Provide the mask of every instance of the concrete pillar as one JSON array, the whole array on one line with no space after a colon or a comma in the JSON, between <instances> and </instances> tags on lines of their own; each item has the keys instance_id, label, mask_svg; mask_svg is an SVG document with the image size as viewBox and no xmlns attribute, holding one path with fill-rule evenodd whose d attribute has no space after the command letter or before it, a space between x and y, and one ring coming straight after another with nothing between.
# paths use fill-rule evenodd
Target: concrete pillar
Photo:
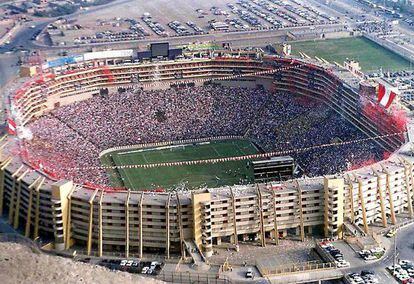
<instances>
[{"instance_id":1,"label":"concrete pillar","mask_svg":"<svg viewBox=\"0 0 414 284\"><path fill-rule=\"evenodd\" d=\"M142 206L144 194L142 191L141 196L141 198L139 204L139 258L142 258L143 256L143 224L142 226L143 218L143 212L142 210L143 206Z\"/></svg>"},{"instance_id":2,"label":"concrete pillar","mask_svg":"<svg viewBox=\"0 0 414 284\"><path fill-rule=\"evenodd\" d=\"M0 216L1 216L3 212L4 194L4 173L5 169L9 164L12 160L13 159L9 157L2 162L0 164Z\"/></svg>"},{"instance_id":3,"label":"concrete pillar","mask_svg":"<svg viewBox=\"0 0 414 284\"><path fill-rule=\"evenodd\" d=\"M395 225L397 221L396 219L394 206L393 195L391 191L389 179L389 174L385 167L382 165L383 170L386 174L386 187L389 198L390 209L391 219L392 224Z\"/></svg>"},{"instance_id":4,"label":"concrete pillar","mask_svg":"<svg viewBox=\"0 0 414 284\"><path fill-rule=\"evenodd\" d=\"M232 201L232 210L233 228L233 234L232 243L236 245L238 244L237 229L237 223L236 219L237 217L236 210L235 197L231 187L230 186L230 190Z\"/></svg>"},{"instance_id":5,"label":"concrete pillar","mask_svg":"<svg viewBox=\"0 0 414 284\"><path fill-rule=\"evenodd\" d=\"M96 194L97 196L98 190L95 190L95 191L92 195L89 200L89 223L88 230L87 249L87 255L89 256L91 253L92 248L93 230L93 204Z\"/></svg>"},{"instance_id":6,"label":"concrete pillar","mask_svg":"<svg viewBox=\"0 0 414 284\"><path fill-rule=\"evenodd\" d=\"M361 205L363 221L364 228L364 232L367 234L369 233L369 229L367 221L367 217L364 198L364 193L362 189L362 182L360 178L359 179L357 175L354 175L358 182L359 202L360 200Z\"/></svg>"},{"instance_id":7,"label":"concrete pillar","mask_svg":"<svg viewBox=\"0 0 414 284\"><path fill-rule=\"evenodd\" d=\"M129 256L130 236L129 238L130 231L129 224L130 226L129 219L129 203L131 191L128 188L127 197L125 203L125 243L125 257L128 258Z\"/></svg>"},{"instance_id":8,"label":"concrete pillar","mask_svg":"<svg viewBox=\"0 0 414 284\"><path fill-rule=\"evenodd\" d=\"M405 182L407 198L407 203L408 211L410 218L413 218L413 210L412 201L410 184L409 183L410 177L409 173L411 172L412 174L412 165L408 166L410 167L407 166L403 163L405 170Z\"/></svg>"},{"instance_id":9,"label":"concrete pillar","mask_svg":"<svg viewBox=\"0 0 414 284\"><path fill-rule=\"evenodd\" d=\"M165 219L166 225L166 258L169 259L170 257L170 220L170 209L169 211L170 206L171 194L169 194L168 199L165 206L166 212L166 221Z\"/></svg>"},{"instance_id":10,"label":"concrete pillar","mask_svg":"<svg viewBox=\"0 0 414 284\"><path fill-rule=\"evenodd\" d=\"M34 189L33 188L41 179L40 175L29 187L29 198L27 212L26 218L25 233L25 237L30 237L31 215L32 211L33 197L33 193Z\"/></svg>"},{"instance_id":11,"label":"concrete pillar","mask_svg":"<svg viewBox=\"0 0 414 284\"><path fill-rule=\"evenodd\" d=\"M351 207L351 223L355 223L355 218L354 199L353 194L354 190L353 186L353 182L350 176L348 174L347 178L349 185L349 190L350 200L349 200Z\"/></svg>"},{"instance_id":12,"label":"concrete pillar","mask_svg":"<svg viewBox=\"0 0 414 284\"><path fill-rule=\"evenodd\" d=\"M384 199L380 181L381 180L380 175L373 167L372 169L373 171L377 177L377 192L379 197L380 203L381 213L382 223L383 227L387 227L387 221L385 207Z\"/></svg>"},{"instance_id":13,"label":"concrete pillar","mask_svg":"<svg viewBox=\"0 0 414 284\"><path fill-rule=\"evenodd\" d=\"M21 180L25 177L24 176L31 170L27 169L18 177L17 181L18 191L17 191L15 211L13 223L13 226L16 230L19 226L19 221L20 213L19 215L20 209L20 205L22 188L22 184Z\"/></svg>"},{"instance_id":14,"label":"concrete pillar","mask_svg":"<svg viewBox=\"0 0 414 284\"><path fill-rule=\"evenodd\" d=\"M15 213L15 200L16 188L19 187L17 180L17 176L18 174L24 166L22 165L12 174L13 182L12 191L10 196L9 211L8 220L9 224L13 224L14 219L13 217Z\"/></svg>"},{"instance_id":15,"label":"concrete pillar","mask_svg":"<svg viewBox=\"0 0 414 284\"><path fill-rule=\"evenodd\" d=\"M76 186L74 186L72 190L68 196L67 197L68 203L67 212L67 218L66 223L67 221L66 228L65 246L65 249L69 249L72 245L71 232L71 211L72 199L72 195L74 192L76 188Z\"/></svg>"},{"instance_id":16,"label":"concrete pillar","mask_svg":"<svg viewBox=\"0 0 414 284\"><path fill-rule=\"evenodd\" d=\"M276 199L276 195L274 191L272 191L272 197L274 220L273 219L274 223L273 238L274 236L275 244L278 245L279 243L279 238L277 222L277 214Z\"/></svg>"},{"instance_id":17,"label":"concrete pillar","mask_svg":"<svg viewBox=\"0 0 414 284\"><path fill-rule=\"evenodd\" d=\"M262 247L264 247L266 246L265 235L264 222L263 209L263 205L262 196L260 188L256 185L257 190L258 202L259 217L260 231L260 243Z\"/></svg>"},{"instance_id":18,"label":"concrete pillar","mask_svg":"<svg viewBox=\"0 0 414 284\"><path fill-rule=\"evenodd\" d=\"M302 201L302 190L300 185L298 181L296 181L298 194L298 201L300 220L300 228L299 226L300 232L300 237L302 242L303 242L305 237L304 224L303 208Z\"/></svg>"},{"instance_id":19,"label":"concrete pillar","mask_svg":"<svg viewBox=\"0 0 414 284\"><path fill-rule=\"evenodd\" d=\"M98 214L99 226L99 243L98 241L99 247L99 257L102 257L103 253L103 210L102 201L104 196L104 192L102 189L101 194L99 201L99 205L98 209L99 215Z\"/></svg>"},{"instance_id":20,"label":"concrete pillar","mask_svg":"<svg viewBox=\"0 0 414 284\"><path fill-rule=\"evenodd\" d=\"M179 228L179 232L180 246L181 257L185 257L186 253L185 254L185 249L183 245L184 240L183 235L182 215L181 210L181 205L178 192L177 194L176 192L177 204L177 216Z\"/></svg>"},{"instance_id":21,"label":"concrete pillar","mask_svg":"<svg viewBox=\"0 0 414 284\"><path fill-rule=\"evenodd\" d=\"M34 234L33 239L36 239L39 235L39 229L40 211L40 186L36 188L36 204L35 215L35 219Z\"/></svg>"}]
</instances>

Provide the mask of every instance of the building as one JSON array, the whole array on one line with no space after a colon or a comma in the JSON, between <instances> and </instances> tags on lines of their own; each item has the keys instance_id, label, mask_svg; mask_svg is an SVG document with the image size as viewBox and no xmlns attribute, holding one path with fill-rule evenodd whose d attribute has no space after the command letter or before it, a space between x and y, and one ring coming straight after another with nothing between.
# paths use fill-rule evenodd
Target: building
<instances>
[{"instance_id":1,"label":"building","mask_svg":"<svg viewBox=\"0 0 414 284\"><path fill-rule=\"evenodd\" d=\"M1 142L0 173L0 212L7 214L10 225L23 228L26 236L33 238L41 237L52 240L55 249L60 250L74 248L79 253L101 256L122 253L127 257L132 255L141 257L145 251L161 251L168 258L173 254L185 254L187 242L194 242L206 257L211 255L214 246L226 241L236 245L241 240L258 241L263 247L268 242L278 242L278 238L293 234L302 238L316 230L323 230L326 236L342 236L344 222L351 222L361 226L368 233L369 224L379 220L387 227L387 222L395 223L397 213L408 212L412 217L412 192L414 184L413 170L414 158L406 154L396 153L386 160L368 167L332 176L285 181L281 184L267 183L218 188L184 193L165 193L130 191L112 191L75 184L71 181L57 179L51 174L22 160L22 156L13 154L12 147L17 141L12 137L7 137ZM285 58L265 57L258 59L223 57L155 62L122 62L130 52L119 52L122 58L106 58L104 54L80 56L73 60L63 60L60 66L44 65L45 73L24 85L12 95L12 103L20 109L22 125L55 108L90 98L104 88L115 90L119 87L129 87L137 84L143 88L166 88L178 84L202 84L213 79L222 84L244 86L256 86L293 92L318 99L342 115L360 129L370 135L400 132L396 125L370 117L361 108L357 86L353 86L342 79L341 71L312 63ZM391 135L383 137L377 141L383 147L391 151L400 147L405 141L405 135ZM182 72L179 80L175 75L178 68ZM154 73L158 82L154 86Z\"/></svg>"}]
</instances>

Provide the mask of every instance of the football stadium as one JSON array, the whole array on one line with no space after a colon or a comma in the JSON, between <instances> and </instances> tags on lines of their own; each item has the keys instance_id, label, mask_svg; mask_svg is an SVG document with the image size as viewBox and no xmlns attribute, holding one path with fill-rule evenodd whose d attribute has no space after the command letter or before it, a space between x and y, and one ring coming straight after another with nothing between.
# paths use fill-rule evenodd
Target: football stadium
<instances>
[{"instance_id":1,"label":"football stadium","mask_svg":"<svg viewBox=\"0 0 414 284\"><path fill-rule=\"evenodd\" d=\"M262 245L292 235L303 238L318 231L329 237L342 237L346 222L354 223L367 232L371 223L396 223L396 213L412 212L413 168L414 159L410 154L407 131L408 120L403 107L396 108L397 100L388 99L385 108L377 102L377 82L365 81L343 68L314 60L271 56L256 50L215 50L208 57L170 58L157 55L151 60L142 59L135 50L119 50L92 52L48 62L41 66L26 67L42 71L20 83L9 95L8 118L9 134L1 139L0 210L8 216L9 223L22 230L28 238L47 240L55 250L73 250L87 255L102 256L115 254L142 257L144 252L158 252L169 258L173 255L185 255L191 243L207 258L212 255L214 246L226 242L237 245L239 241L254 239Z\"/></svg>"}]
</instances>

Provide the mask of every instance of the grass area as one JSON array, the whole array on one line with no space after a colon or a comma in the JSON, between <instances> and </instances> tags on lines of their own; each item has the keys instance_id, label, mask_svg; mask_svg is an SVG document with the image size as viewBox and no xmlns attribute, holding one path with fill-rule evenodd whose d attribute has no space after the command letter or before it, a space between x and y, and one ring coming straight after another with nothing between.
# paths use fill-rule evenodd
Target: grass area
<instances>
[{"instance_id":1,"label":"grass area","mask_svg":"<svg viewBox=\"0 0 414 284\"><path fill-rule=\"evenodd\" d=\"M402 57L363 37L358 37L356 38L347 38L323 40L314 41L294 42L292 44L292 50L293 54L299 56L299 51L303 52L312 57L316 56L321 57L331 62L335 61L341 64L348 58L359 61L362 69L362 71L376 71L382 67L385 70L395 70L410 69L410 62Z\"/></svg>"},{"instance_id":2,"label":"grass area","mask_svg":"<svg viewBox=\"0 0 414 284\"><path fill-rule=\"evenodd\" d=\"M213 187L253 182L253 170L248 161L231 161L212 164L148 168L118 169L118 174L115 172L109 172L114 186L124 185L128 188L136 190L151 189L169 189L177 186L184 185L188 188L196 188L202 186ZM259 153L259 151L253 143L247 140L220 140L216 141L203 142L195 144L191 143L173 147L164 147L148 148L115 152L110 153L101 158L104 165L123 165L148 164L166 162L187 161L245 155Z\"/></svg>"}]
</instances>

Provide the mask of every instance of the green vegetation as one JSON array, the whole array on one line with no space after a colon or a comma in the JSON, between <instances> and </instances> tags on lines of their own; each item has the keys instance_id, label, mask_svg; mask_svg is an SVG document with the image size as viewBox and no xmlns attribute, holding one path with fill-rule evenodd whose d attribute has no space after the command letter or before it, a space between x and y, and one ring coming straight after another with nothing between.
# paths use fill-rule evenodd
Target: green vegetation
<instances>
[{"instance_id":1,"label":"green vegetation","mask_svg":"<svg viewBox=\"0 0 414 284\"><path fill-rule=\"evenodd\" d=\"M216 50L221 48L221 46L217 44L209 42L205 43L190 43L181 47L185 49L186 50L191 51L195 51L212 50Z\"/></svg>"},{"instance_id":2,"label":"green vegetation","mask_svg":"<svg viewBox=\"0 0 414 284\"><path fill-rule=\"evenodd\" d=\"M312 57L316 56L321 57L331 62L335 61L341 64L347 59L353 59L359 61L363 71L375 71L380 69L381 67L385 70L393 70L410 69L410 63L402 57L394 53L363 37L358 37L356 38L347 38L323 40L314 41L294 42L292 44L292 51L294 55L299 55L299 51L303 52Z\"/></svg>"},{"instance_id":3,"label":"green vegetation","mask_svg":"<svg viewBox=\"0 0 414 284\"><path fill-rule=\"evenodd\" d=\"M131 189L169 189L180 185L190 188L195 188L203 186L213 187L253 182L253 170L248 161L231 161L212 164L173 166L169 167L118 169L117 172L109 171L114 186L125 186ZM104 165L124 165L147 164L167 162L189 161L245 155L259 153L259 151L253 143L247 140L221 140L217 141L203 142L195 144L189 144L139 149L123 150L116 152L112 152L101 158Z\"/></svg>"}]
</instances>

